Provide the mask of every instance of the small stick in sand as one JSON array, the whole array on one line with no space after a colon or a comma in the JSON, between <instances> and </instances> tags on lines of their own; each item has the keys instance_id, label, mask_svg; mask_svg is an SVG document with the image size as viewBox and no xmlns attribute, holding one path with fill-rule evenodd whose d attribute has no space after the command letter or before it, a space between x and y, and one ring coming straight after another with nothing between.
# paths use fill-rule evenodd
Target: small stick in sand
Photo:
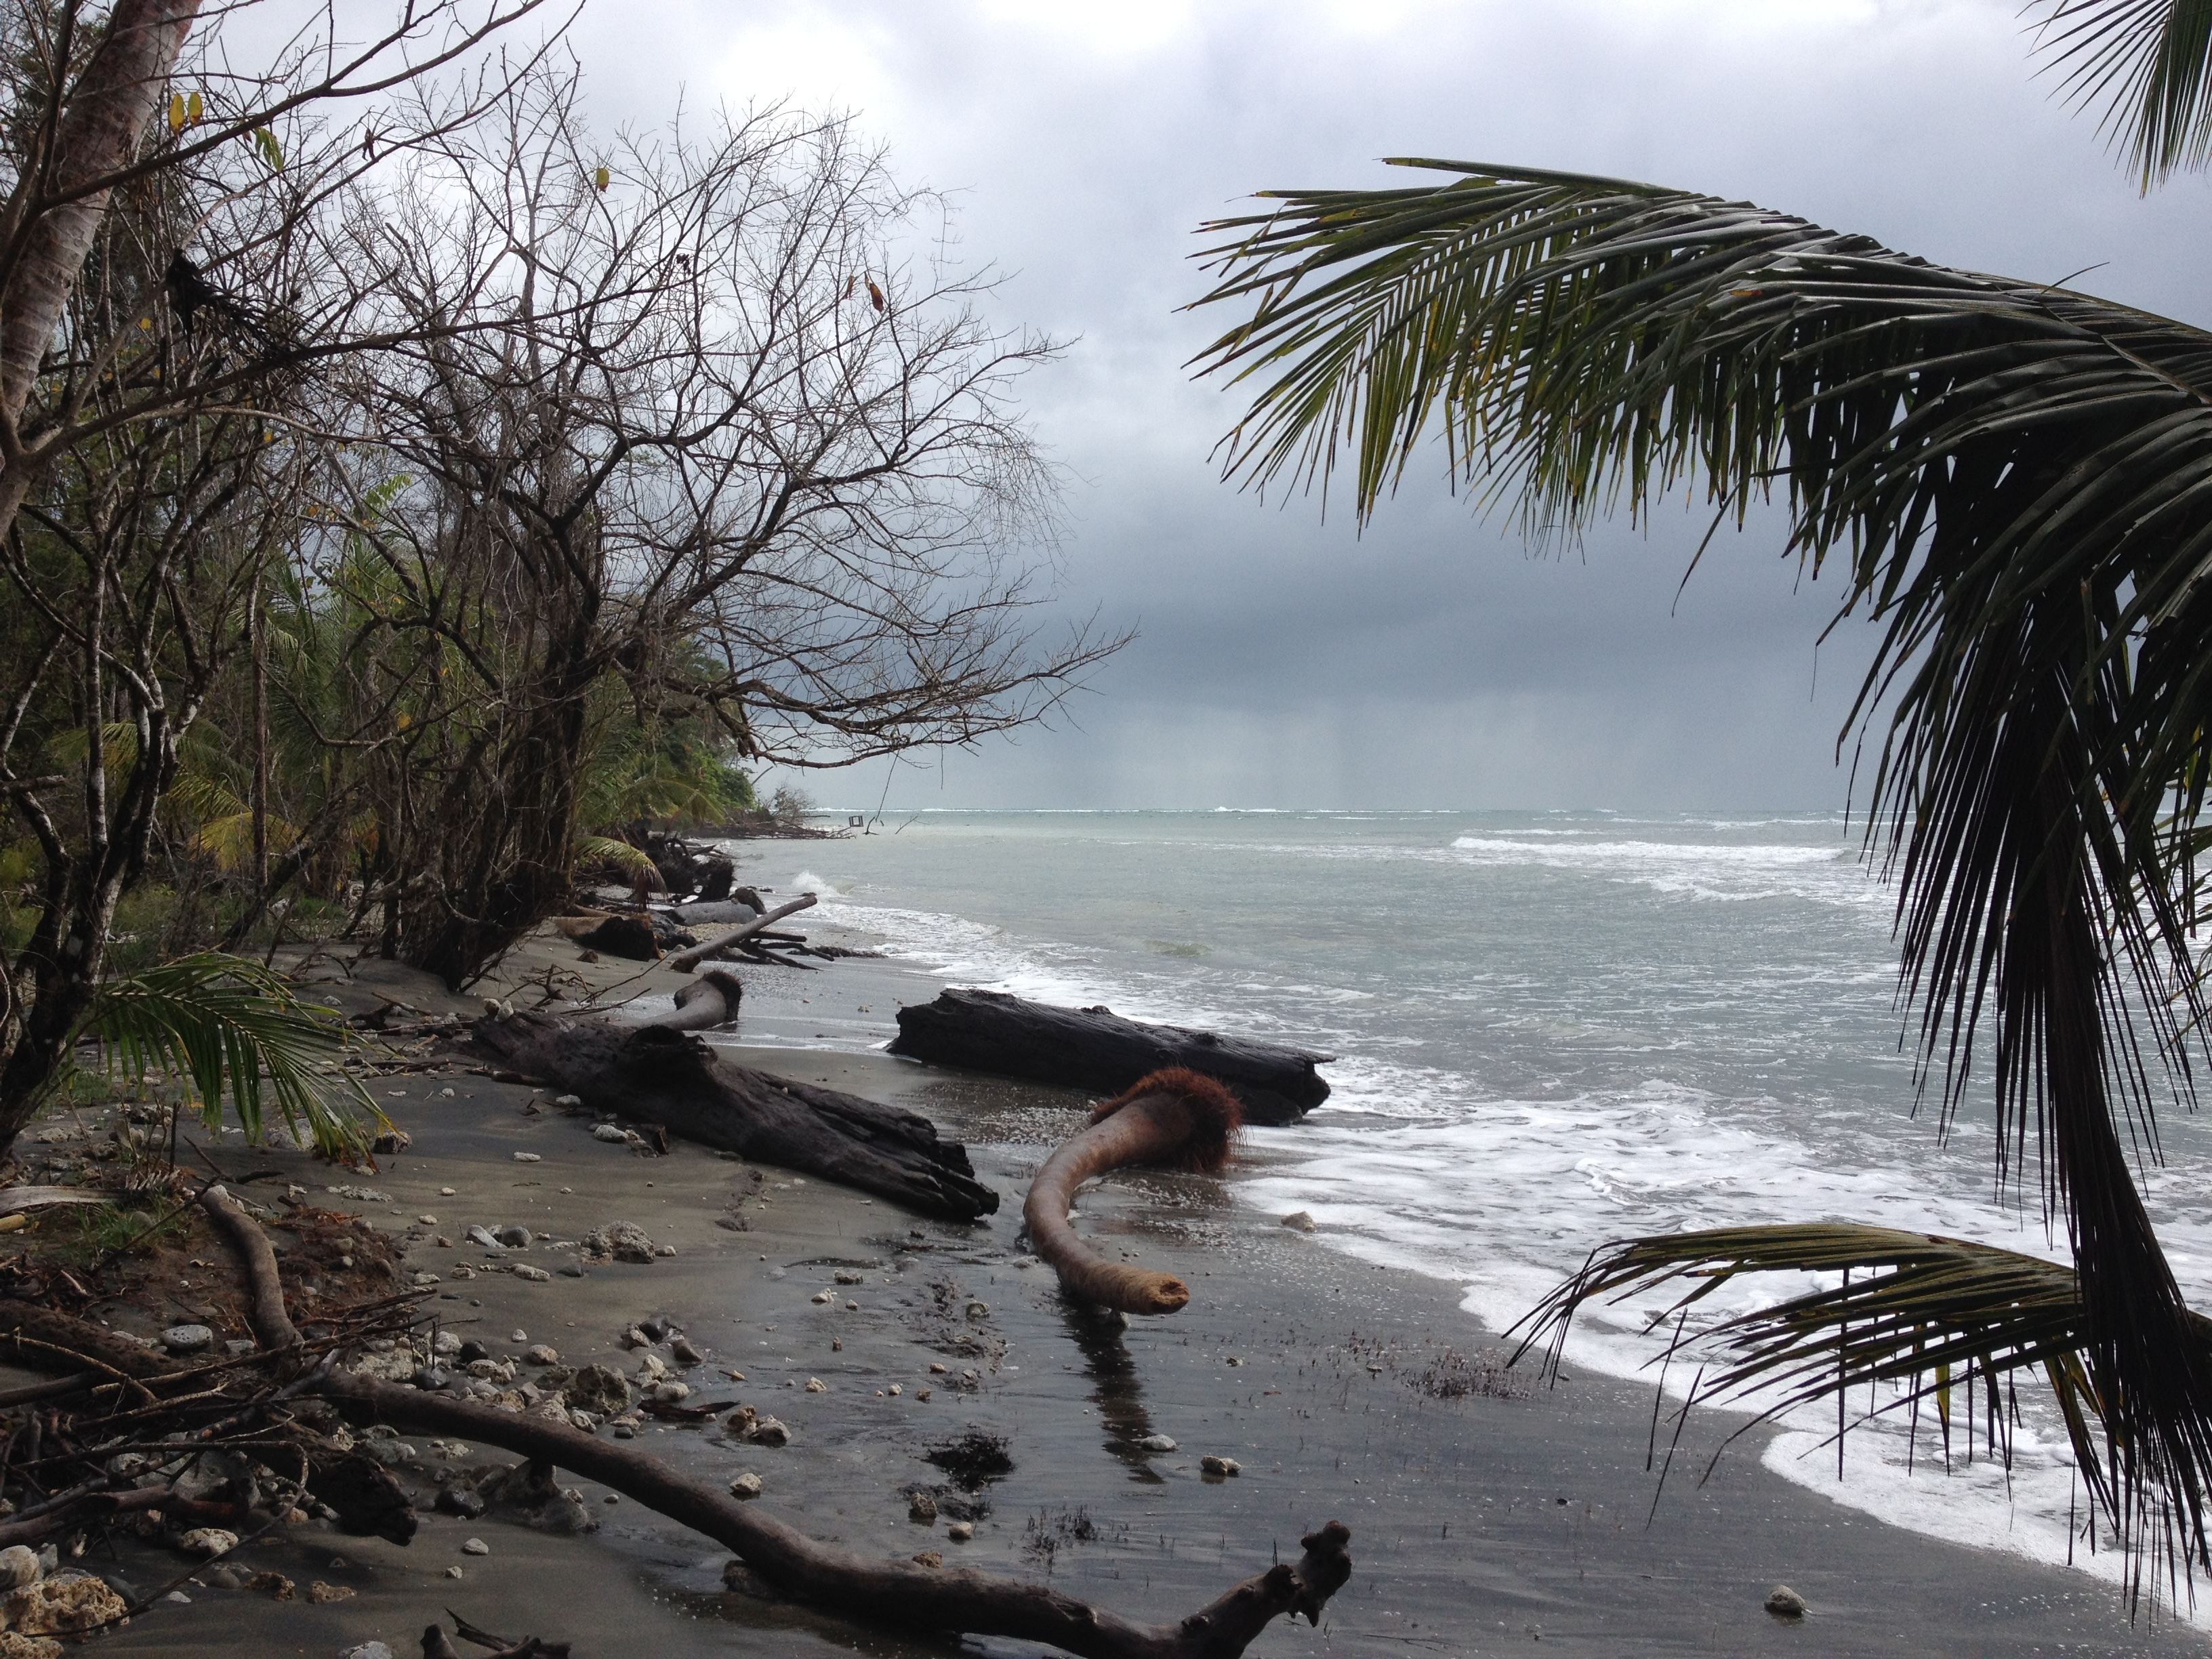
<instances>
[{"instance_id":1,"label":"small stick in sand","mask_svg":"<svg viewBox=\"0 0 2212 1659\"><path fill-rule=\"evenodd\" d=\"M1142 1166L1215 1174L1227 1165L1242 1120L1240 1103L1225 1085L1203 1074L1179 1066L1151 1073L1119 1097L1096 1108L1091 1125L1054 1151L1034 1181L1024 1206L1024 1221L1036 1253L1054 1267L1066 1294L1079 1301L1133 1314L1164 1314L1179 1310L1190 1300L1188 1285L1172 1275L1104 1261L1078 1240L1066 1219L1074 1193L1086 1179L1119 1167Z\"/></svg>"}]
</instances>

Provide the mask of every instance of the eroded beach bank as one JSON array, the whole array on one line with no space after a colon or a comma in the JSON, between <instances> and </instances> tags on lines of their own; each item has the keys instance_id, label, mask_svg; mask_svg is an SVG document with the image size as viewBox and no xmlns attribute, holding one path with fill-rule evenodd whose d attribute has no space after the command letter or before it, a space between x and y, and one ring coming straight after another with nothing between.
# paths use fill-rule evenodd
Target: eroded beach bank
<instances>
[{"instance_id":1,"label":"eroded beach bank","mask_svg":"<svg viewBox=\"0 0 2212 1659\"><path fill-rule=\"evenodd\" d=\"M265 1194L295 1185L404 1243L404 1274L436 1274L425 1310L522 1383L551 1370L528 1356L544 1344L567 1370L602 1364L641 1382L649 1355L701 1402L751 1407L790 1425L788 1445L744 1443L721 1426L639 1422L631 1444L722 1482L757 1474L762 1504L859 1553L940 1559L1042 1580L1134 1618L1176 1617L1296 1548L1298 1534L1333 1517L1352 1527L1354 1573L1318 1631L1277 1624L1258 1646L1269 1653L1498 1652L1536 1641L1577 1653L2032 1654L2201 1652L2203 1637L2166 1622L2129 1625L2119 1595L2083 1576L1911 1536L1772 1476L1745 1443L1704 1487L1678 1468L1653 1515L1649 1393L1593 1376L1539 1389L1461 1310L1451 1282L1370 1267L1237 1198L1275 1153L1253 1152L1230 1178L1115 1175L1082 1200L1080 1231L1192 1285L1186 1311L1123 1327L1070 1309L1017 1242L1020 1193L1049 1148L1082 1121L1079 1098L822 1046L935 988L890 963L750 973L744 1035L745 1064L923 1111L967 1146L1001 1207L973 1227L915 1218L886 1202L679 1144L665 1158L593 1138L594 1115L548 1107L544 1093L458 1070L380 1079L378 1098L413 1142L373 1177L343 1176L296 1154L216 1144L209 1158ZM107 1639L116 1652L337 1653L379 1639L404 1656L447 1607L488 1630L572 1641L578 1654L942 1650L928 1634L854 1626L725 1585L726 1551L594 1486L575 1486L590 1531L568 1534L439 1511L435 1495L510 1455L404 1434L391 1454L422 1519L406 1547L306 1522L246 1547L243 1569L280 1573L302 1588L293 1601L204 1582ZM674 1255L582 1266L574 1242L624 1220ZM105 1566L143 1588L190 1565L152 1547ZM945 1469L930 1453L1001 1443L1010 1468ZM702 1355L688 1364L671 1342L629 1347L625 1333L667 1319ZM1771 1619L1760 1604L1778 1582L1797 1589L1813 1609L1801 1624ZM466 1231L522 1225L533 1236L525 1249L483 1249ZM353 1594L320 1604L302 1599L315 1581ZM1206 1455L1235 1459L1235 1476L1206 1475ZM1035 1652L1030 1644L984 1640L976 1651ZM914 1519L914 1492L932 1496L936 1518Z\"/></svg>"}]
</instances>

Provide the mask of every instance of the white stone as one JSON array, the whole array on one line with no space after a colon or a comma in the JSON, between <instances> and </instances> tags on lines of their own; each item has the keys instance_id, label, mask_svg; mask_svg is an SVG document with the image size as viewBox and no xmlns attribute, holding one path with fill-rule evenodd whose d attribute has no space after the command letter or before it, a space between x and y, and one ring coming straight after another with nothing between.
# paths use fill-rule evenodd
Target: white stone
<instances>
[{"instance_id":1,"label":"white stone","mask_svg":"<svg viewBox=\"0 0 2212 1659\"><path fill-rule=\"evenodd\" d=\"M489 1546L480 1539L472 1537L465 1540L461 1547L463 1553L473 1556L487 1556L491 1553Z\"/></svg>"},{"instance_id":2,"label":"white stone","mask_svg":"<svg viewBox=\"0 0 2212 1659\"><path fill-rule=\"evenodd\" d=\"M17 1545L0 1550L0 1590L12 1590L36 1583L41 1576L42 1568L38 1553L24 1546Z\"/></svg>"},{"instance_id":3,"label":"white stone","mask_svg":"<svg viewBox=\"0 0 2212 1659\"><path fill-rule=\"evenodd\" d=\"M240 1541L236 1534L216 1528L199 1528L185 1532L179 1540L179 1547L188 1553L208 1556L222 1554L235 1548Z\"/></svg>"}]
</instances>

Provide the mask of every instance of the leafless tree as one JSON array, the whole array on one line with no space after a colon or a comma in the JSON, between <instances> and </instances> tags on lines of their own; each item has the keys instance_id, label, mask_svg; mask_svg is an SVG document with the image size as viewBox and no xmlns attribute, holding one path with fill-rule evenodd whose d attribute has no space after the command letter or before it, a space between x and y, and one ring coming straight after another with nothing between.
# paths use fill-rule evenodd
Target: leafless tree
<instances>
[{"instance_id":1,"label":"leafless tree","mask_svg":"<svg viewBox=\"0 0 2212 1659\"><path fill-rule=\"evenodd\" d=\"M404 759L387 750L377 793L388 946L458 985L568 896L593 701L612 683L641 709L670 698L711 708L744 756L806 766L974 739L1043 717L1119 640L1081 627L1042 643L1036 607L1052 596L1054 478L1012 404L1015 381L1053 350L1038 337L999 332L980 313L990 282L936 256L933 198L902 189L847 124L773 111L674 124L665 134L596 138L582 114L575 71L537 69L501 115L426 149L403 190L357 224L356 267L376 269L401 331L423 342L355 377L361 428L377 446L353 457L349 489L399 473L410 482L377 515L335 538L327 580L361 611L360 640L408 684L407 726L424 735Z\"/></svg>"},{"instance_id":2,"label":"leafless tree","mask_svg":"<svg viewBox=\"0 0 2212 1659\"><path fill-rule=\"evenodd\" d=\"M102 18L67 0L14 0L0 20L8 106L0 144L0 777L30 913L23 944L0 950L0 1151L10 1143L61 1066L100 987L119 902L143 876L163 800L216 679L253 639L264 579L297 538L307 483L319 475L322 378L353 355L390 349L389 317L338 253L349 198L416 145L439 142L495 104L526 63L464 64L490 33L532 11L538 0L511 0L465 21L459 0L408 1L377 39L349 46L325 12L246 76L227 67L224 23L277 16L275 7L228 9L186 40L198 17L193 3L121 0ZM430 70L457 77L402 100L394 95Z\"/></svg>"}]
</instances>

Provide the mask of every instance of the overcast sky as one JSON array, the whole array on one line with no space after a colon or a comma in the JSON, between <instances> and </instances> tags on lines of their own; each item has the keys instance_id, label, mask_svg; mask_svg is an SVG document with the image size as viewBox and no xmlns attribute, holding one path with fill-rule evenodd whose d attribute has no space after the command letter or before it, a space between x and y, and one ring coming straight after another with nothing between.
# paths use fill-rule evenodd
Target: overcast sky
<instances>
[{"instance_id":1,"label":"overcast sky","mask_svg":"<svg viewBox=\"0 0 2212 1659\"><path fill-rule=\"evenodd\" d=\"M1649 536L1601 526L1577 556L1537 557L1418 472L1364 535L1310 498L1262 501L1220 482L1207 453L1239 406L1179 367L1221 322L1175 311L1199 291L1193 229L1266 186L1402 185L1376 157L1421 154L1620 175L1758 201L1952 264L2055 282L2094 264L2077 286L2185 319L2207 320L2208 181L2193 176L2144 199L2113 164L2091 119L2068 113L2035 70L2014 0L588 0L576 37L599 120L662 121L676 103L791 101L855 114L905 180L955 192L964 253L1006 270L1000 314L1068 339L1066 358L1026 386L1036 431L1070 473L1064 556L1069 606L1142 631L1060 726L896 775L890 806L1836 807L1846 793L1833 740L1864 657L1863 626L1815 643L1833 608L1832 583L1801 586L1773 521L1718 543L1675 602L1703 518L1664 516ZM884 764L807 783L827 805L873 804L887 777Z\"/></svg>"}]
</instances>

